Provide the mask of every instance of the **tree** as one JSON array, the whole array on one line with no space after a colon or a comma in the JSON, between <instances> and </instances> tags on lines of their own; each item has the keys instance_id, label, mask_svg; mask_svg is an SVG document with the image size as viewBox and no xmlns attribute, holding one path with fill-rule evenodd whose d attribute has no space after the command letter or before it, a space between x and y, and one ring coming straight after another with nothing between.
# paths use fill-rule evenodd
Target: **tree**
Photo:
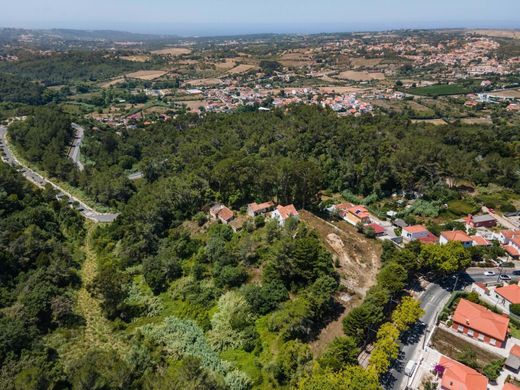
<instances>
[{"instance_id":1,"label":"tree","mask_svg":"<svg viewBox=\"0 0 520 390\"><path fill-rule=\"evenodd\" d=\"M357 346L356 340L351 337L343 336L334 339L325 352L318 360L321 367L337 372L343 369L347 366L356 365L358 361L357 358L360 353L360 349Z\"/></svg>"},{"instance_id":2,"label":"tree","mask_svg":"<svg viewBox=\"0 0 520 390\"><path fill-rule=\"evenodd\" d=\"M298 388L300 390L321 390L325 389L330 390L381 390L382 388L376 375L370 370L366 370L359 366L355 365L346 368L338 373L327 371L313 374L306 377L300 381Z\"/></svg>"},{"instance_id":3,"label":"tree","mask_svg":"<svg viewBox=\"0 0 520 390\"><path fill-rule=\"evenodd\" d=\"M312 355L309 346L299 341L295 340L296 341L290 341L282 345L275 361L275 364L273 368L273 374L278 383L283 385L293 383L298 383L299 379L302 377L306 370L308 365L312 360Z\"/></svg>"},{"instance_id":4,"label":"tree","mask_svg":"<svg viewBox=\"0 0 520 390\"><path fill-rule=\"evenodd\" d=\"M420 307L420 303L415 299L406 295L402 300L399 306L393 311L392 316L392 321L396 327L400 332L406 331L411 325L418 321L421 316L424 315L424 310Z\"/></svg>"},{"instance_id":5,"label":"tree","mask_svg":"<svg viewBox=\"0 0 520 390\"><path fill-rule=\"evenodd\" d=\"M107 318L112 320L123 314L126 307L124 302L127 296L127 292L125 287L129 280L129 278L118 269L116 265L110 262L107 262L99 267L98 272L91 285L86 287L93 293L102 299L102 308Z\"/></svg>"},{"instance_id":6,"label":"tree","mask_svg":"<svg viewBox=\"0 0 520 390\"><path fill-rule=\"evenodd\" d=\"M420 262L424 265L442 274L448 274L457 272L466 268L471 264L471 257L469 252L458 242L451 242L445 245L426 245L422 248L420 256Z\"/></svg>"},{"instance_id":7,"label":"tree","mask_svg":"<svg viewBox=\"0 0 520 390\"><path fill-rule=\"evenodd\" d=\"M383 267L379 273L377 277L378 284L385 287L391 294L395 294L401 292L405 285L408 278L408 274L405 268L399 264L394 262L391 262Z\"/></svg>"},{"instance_id":8,"label":"tree","mask_svg":"<svg viewBox=\"0 0 520 390\"><path fill-rule=\"evenodd\" d=\"M491 381L493 382L497 380L500 375L505 359L500 359L492 362L485 366L482 371L485 376Z\"/></svg>"},{"instance_id":9,"label":"tree","mask_svg":"<svg viewBox=\"0 0 520 390\"><path fill-rule=\"evenodd\" d=\"M399 344L397 343L400 333L398 329L391 323L385 323L379 330L377 334L377 340L371 353L369 361L369 370L372 370L375 374L378 377L387 372L390 366L392 361L398 357L399 349Z\"/></svg>"}]
</instances>

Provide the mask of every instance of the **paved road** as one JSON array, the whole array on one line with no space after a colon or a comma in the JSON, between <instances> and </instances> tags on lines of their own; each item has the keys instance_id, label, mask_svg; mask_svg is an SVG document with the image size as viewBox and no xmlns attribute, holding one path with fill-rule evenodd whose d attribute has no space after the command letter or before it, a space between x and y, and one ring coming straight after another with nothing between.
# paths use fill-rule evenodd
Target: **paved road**
<instances>
[{"instance_id":1,"label":"paved road","mask_svg":"<svg viewBox=\"0 0 520 390\"><path fill-rule=\"evenodd\" d=\"M41 188L50 185L58 192L58 197L63 198L67 198L70 205L78 210L84 217L96 222L112 222L117 218L118 214L108 213L101 213L96 211L71 194L48 179L39 174L28 167L23 165L13 154L7 144L7 128L0 125L0 154L2 161L15 167L19 170L24 177L32 183Z\"/></svg>"},{"instance_id":2,"label":"paved road","mask_svg":"<svg viewBox=\"0 0 520 390\"><path fill-rule=\"evenodd\" d=\"M425 312L419 323L403 335L401 343L400 354L398 359L389 373L384 379L384 388L390 390L398 390L405 389L410 378L404 374L404 369L408 361L413 360L418 361L422 349L426 338L430 337L430 332L434 329L437 317L440 311L447 301L453 288L460 289L473 282L493 282L498 280L499 273L506 274L512 277L514 281L520 277L511 275L514 269L485 268L471 268L457 276L448 277L438 284L432 283L426 288L419 298L421 305ZM497 276L487 276L483 274L487 271L494 271Z\"/></svg>"},{"instance_id":3,"label":"paved road","mask_svg":"<svg viewBox=\"0 0 520 390\"><path fill-rule=\"evenodd\" d=\"M72 127L75 131L75 137L73 143L69 152L69 156L78 167L79 171L84 171L84 167L80 160L80 150L81 144L83 140L85 131L84 128L77 124L72 123Z\"/></svg>"}]
</instances>

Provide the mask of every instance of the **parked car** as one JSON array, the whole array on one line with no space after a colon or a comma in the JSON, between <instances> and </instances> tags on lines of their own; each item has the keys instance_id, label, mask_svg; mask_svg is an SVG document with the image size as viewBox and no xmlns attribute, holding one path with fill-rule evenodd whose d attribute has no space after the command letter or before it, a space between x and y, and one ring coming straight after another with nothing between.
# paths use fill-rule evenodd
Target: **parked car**
<instances>
[{"instance_id":1,"label":"parked car","mask_svg":"<svg viewBox=\"0 0 520 390\"><path fill-rule=\"evenodd\" d=\"M410 376L410 378L413 374L416 368L417 364L418 363L413 360L410 360L406 365L404 371L405 375Z\"/></svg>"},{"instance_id":2,"label":"parked car","mask_svg":"<svg viewBox=\"0 0 520 390\"><path fill-rule=\"evenodd\" d=\"M519 276L520 276L520 270L516 270L512 272L512 275Z\"/></svg>"},{"instance_id":3,"label":"parked car","mask_svg":"<svg viewBox=\"0 0 520 390\"><path fill-rule=\"evenodd\" d=\"M501 274L499 277L500 280L506 281L510 281L511 279L511 277L509 275Z\"/></svg>"}]
</instances>

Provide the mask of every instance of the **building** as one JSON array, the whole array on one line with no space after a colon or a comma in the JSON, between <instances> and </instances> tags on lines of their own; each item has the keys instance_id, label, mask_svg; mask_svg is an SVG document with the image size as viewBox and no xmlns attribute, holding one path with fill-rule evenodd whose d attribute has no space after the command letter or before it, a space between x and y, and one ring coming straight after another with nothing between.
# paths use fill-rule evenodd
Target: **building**
<instances>
[{"instance_id":1,"label":"building","mask_svg":"<svg viewBox=\"0 0 520 390\"><path fill-rule=\"evenodd\" d=\"M298 219L299 219L299 214L295 208L293 204L285 206L278 205L276 209L271 213L271 217L276 220L277 220L280 225L283 226L287 220L291 217Z\"/></svg>"},{"instance_id":2,"label":"building","mask_svg":"<svg viewBox=\"0 0 520 390\"><path fill-rule=\"evenodd\" d=\"M514 345L511 349L508 357L505 363L505 366L510 370L516 373L519 373L520 369L520 346L516 345ZM515 389L519 389L516 387L512 388ZM505 385L503 389L506 389Z\"/></svg>"},{"instance_id":3,"label":"building","mask_svg":"<svg viewBox=\"0 0 520 390\"><path fill-rule=\"evenodd\" d=\"M503 230L498 234L498 239L500 243L506 245L510 244L511 240L515 238L516 237L520 237L520 230Z\"/></svg>"},{"instance_id":4,"label":"building","mask_svg":"<svg viewBox=\"0 0 520 390\"><path fill-rule=\"evenodd\" d=\"M210 213L210 217L215 220L220 220L222 223L227 224L234 219L234 214L232 210L221 204L215 204L215 205L211 207L209 213Z\"/></svg>"},{"instance_id":5,"label":"building","mask_svg":"<svg viewBox=\"0 0 520 390\"><path fill-rule=\"evenodd\" d=\"M502 390L520 390L520 387L517 386L512 383L505 383L503 387L502 386ZM506 360L506 364L507 366L507 362Z\"/></svg>"},{"instance_id":6,"label":"building","mask_svg":"<svg viewBox=\"0 0 520 390\"><path fill-rule=\"evenodd\" d=\"M478 304L469 301L465 299L461 299L452 317L453 324L451 328L462 334L480 341L500 348L504 347L508 332L509 319L507 316L497 314Z\"/></svg>"},{"instance_id":7,"label":"building","mask_svg":"<svg viewBox=\"0 0 520 390\"><path fill-rule=\"evenodd\" d=\"M252 217L256 217L257 216L266 214L268 212L273 210L274 206L275 206L273 202L269 201L270 202L266 202L259 204L255 202L248 204L247 210L247 214Z\"/></svg>"},{"instance_id":8,"label":"building","mask_svg":"<svg viewBox=\"0 0 520 390\"><path fill-rule=\"evenodd\" d=\"M520 304L520 287L516 284L507 285L502 287L497 287L494 291L494 297L499 304L503 306L509 311L511 304Z\"/></svg>"},{"instance_id":9,"label":"building","mask_svg":"<svg viewBox=\"0 0 520 390\"><path fill-rule=\"evenodd\" d=\"M441 235L439 241L440 245L444 245L450 242L461 242L465 248L471 247L473 245L473 241L464 231L458 230L452 231L445 231L441 232Z\"/></svg>"},{"instance_id":10,"label":"building","mask_svg":"<svg viewBox=\"0 0 520 390\"><path fill-rule=\"evenodd\" d=\"M472 246L491 246L491 243L483 237L474 235L469 237L472 239Z\"/></svg>"},{"instance_id":11,"label":"building","mask_svg":"<svg viewBox=\"0 0 520 390\"><path fill-rule=\"evenodd\" d=\"M365 228L372 228L374 232L376 237L380 237L384 235L385 234L385 230L381 225L374 223L373 223L366 225Z\"/></svg>"},{"instance_id":12,"label":"building","mask_svg":"<svg viewBox=\"0 0 520 390\"><path fill-rule=\"evenodd\" d=\"M359 205L355 205L347 209L347 212L344 219L353 225L357 225L358 223L365 224L370 224L370 215L367 209L363 206Z\"/></svg>"},{"instance_id":13,"label":"building","mask_svg":"<svg viewBox=\"0 0 520 390\"><path fill-rule=\"evenodd\" d=\"M402 231L401 236L405 239L410 241L414 241L422 237L424 237L428 236L430 232L422 225L413 225L411 226L407 226L402 228Z\"/></svg>"},{"instance_id":14,"label":"building","mask_svg":"<svg viewBox=\"0 0 520 390\"><path fill-rule=\"evenodd\" d=\"M488 214L473 216L471 214L466 217L465 221L467 226L472 228L487 227L487 228L494 227L496 226L497 222L495 218L489 214Z\"/></svg>"},{"instance_id":15,"label":"building","mask_svg":"<svg viewBox=\"0 0 520 390\"><path fill-rule=\"evenodd\" d=\"M488 379L486 377L475 370L456 361L442 355L438 365L442 367L441 388L443 390L486 390L488 385Z\"/></svg>"}]
</instances>

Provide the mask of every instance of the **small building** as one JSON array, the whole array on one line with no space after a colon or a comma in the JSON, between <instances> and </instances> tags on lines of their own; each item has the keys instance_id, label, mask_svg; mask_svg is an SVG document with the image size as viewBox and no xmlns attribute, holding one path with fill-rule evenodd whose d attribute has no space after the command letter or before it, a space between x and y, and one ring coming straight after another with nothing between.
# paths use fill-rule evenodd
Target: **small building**
<instances>
[{"instance_id":1,"label":"small building","mask_svg":"<svg viewBox=\"0 0 520 390\"><path fill-rule=\"evenodd\" d=\"M423 237L427 237L430 233L423 225L414 225L410 226L402 227L402 231L401 236L405 239L409 241L413 241L418 240L418 239Z\"/></svg>"},{"instance_id":2,"label":"small building","mask_svg":"<svg viewBox=\"0 0 520 390\"><path fill-rule=\"evenodd\" d=\"M518 374L520 370L520 346L516 345L514 345L511 349L508 357L505 363L505 367L509 369L511 371ZM518 387L514 387L511 389L518 389ZM506 389L506 387L504 384L504 389Z\"/></svg>"},{"instance_id":3,"label":"small building","mask_svg":"<svg viewBox=\"0 0 520 390\"><path fill-rule=\"evenodd\" d=\"M491 243L485 238L481 236L474 235L469 237L472 239L472 246L491 246Z\"/></svg>"},{"instance_id":4,"label":"small building","mask_svg":"<svg viewBox=\"0 0 520 390\"><path fill-rule=\"evenodd\" d=\"M292 217L298 219L299 219L299 214L294 205L290 204L291 205L284 206L278 205L275 210L271 213L271 217L276 220L277 220L280 225L283 226L287 220L288 219Z\"/></svg>"},{"instance_id":5,"label":"small building","mask_svg":"<svg viewBox=\"0 0 520 390\"><path fill-rule=\"evenodd\" d=\"M441 390L486 390L488 385L488 378L475 370L463 364L444 356L441 356L439 363L443 370L441 376Z\"/></svg>"},{"instance_id":6,"label":"small building","mask_svg":"<svg viewBox=\"0 0 520 390\"><path fill-rule=\"evenodd\" d=\"M452 231L445 231L441 232L441 235L439 241L440 245L444 245L450 242L461 242L464 247L468 248L473 246L473 241L464 231L458 230Z\"/></svg>"},{"instance_id":7,"label":"small building","mask_svg":"<svg viewBox=\"0 0 520 390\"><path fill-rule=\"evenodd\" d=\"M520 387L512 383L508 382L507 384L506 382L502 388L502 390L520 390ZM507 364L507 361L506 362Z\"/></svg>"},{"instance_id":8,"label":"small building","mask_svg":"<svg viewBox=\"0 0 520 390\"><path fill-rule=\"evenodd\" d=\"M508 332L509 318L504 315L497 314L480 305L465 299L461 299L452 317L453 324L452 328L460 333L477 340L500 348L504 347Z\"/></svg>"},{"instance_id":9,"label":"small building","mask_svg":"<svg viewBox=\"0 0 520 390\"><path fill-rule=\"evenodd\" d=\"M234 214L232 210L221 204L215 204L215 205L211 207L209 213L210 213L210 217L215 220L220 220L222 223L227 224L234 219Z\"/></svg>"},{"instance_id":10,"label":"small building","mask_svg":"<svg viewBox=\"0 0 520 390\"><path fill-rule=\"evenodd\" d=\"M275 205L272 201L268 201L270 202L266 202L259 204L255 202L248 204L247 210L247 214L251 217L255 217L257 216L266 214L268 212L272 211Z\"/></svg>"},{"instance_id":11,"label":"small building","mask_svg":"<svg viewBox=\"0 0 520 390\"><path fill-rule=\"evenodd\" d=\"M473 228L485 227L489 228L494 227L496 226L497 222L495 218L489 214L485 214L481 215L473 216L471 214L466 217L465 221L467 226Z\"/></svg>"},{"instance_id":12,"label":"small building","mask_svg":"<svg viewBox=\"0 0 520 390\"><path fill-rule=\"evenodd\" d=\"M367 209L363 206L359 205L355 205L347 209L347 213L344 219L353 225L357 225L358 223L365 224L370 224L370 215Z\"/></svg>"},{"instance_id":13,"label":"small building","mask_svg":"<svg viewBox=\"0 0 520 390\"><path fill-rule=\"evenodd\" d=\"M393 224L393 225L397 227L402 229L408 226L408 225L404 220L400 219L396 219L392 222Z\"/></svg>"},{"instance_id":14,"label":"small building","mask_svg":"<svg viewBox=\"0 0 520 390\"><path fill-rule=\"evenodd\" d=\"M515 247L511 245L502 245L503 248L506 252L508 256L512 259L516 260L520 259L520 251Z\"/></svg>"},{"instance_id":15,"label":"small building","mask_svg":"<svg viewBox=\"0 0 520 390\"><path fill-rule=\"evenodd\" d=\"M384 235L385 234L385 230L381 225L374 223L372 223L367 225L366 224L365 228L369 228L373 229L374 232L376 237L380 237Z\"/></svg>"},{"instance_id":16,"label":"small building","mask_svg":"<svg viewBox=\"0 0 520 390\"><path fill-rule=\"evenodd\" d=\"M511 304L520 304L520 287L516 284L512 284L501 287L497 287L494 291L494 297L500 305L504 306L509 312Z\"/></svg>"},{"instance_id":17,"label":"small building","mask_svg":"<svg viewBox=\"0 0 520 390\"><path fill-rule=\"evenodd\" d=\"M516 237L520 237L520 230L502 230L498 235L498 239L500 243L506 245L510 243L512 239Z\"/></svg>"}]
</instances>

